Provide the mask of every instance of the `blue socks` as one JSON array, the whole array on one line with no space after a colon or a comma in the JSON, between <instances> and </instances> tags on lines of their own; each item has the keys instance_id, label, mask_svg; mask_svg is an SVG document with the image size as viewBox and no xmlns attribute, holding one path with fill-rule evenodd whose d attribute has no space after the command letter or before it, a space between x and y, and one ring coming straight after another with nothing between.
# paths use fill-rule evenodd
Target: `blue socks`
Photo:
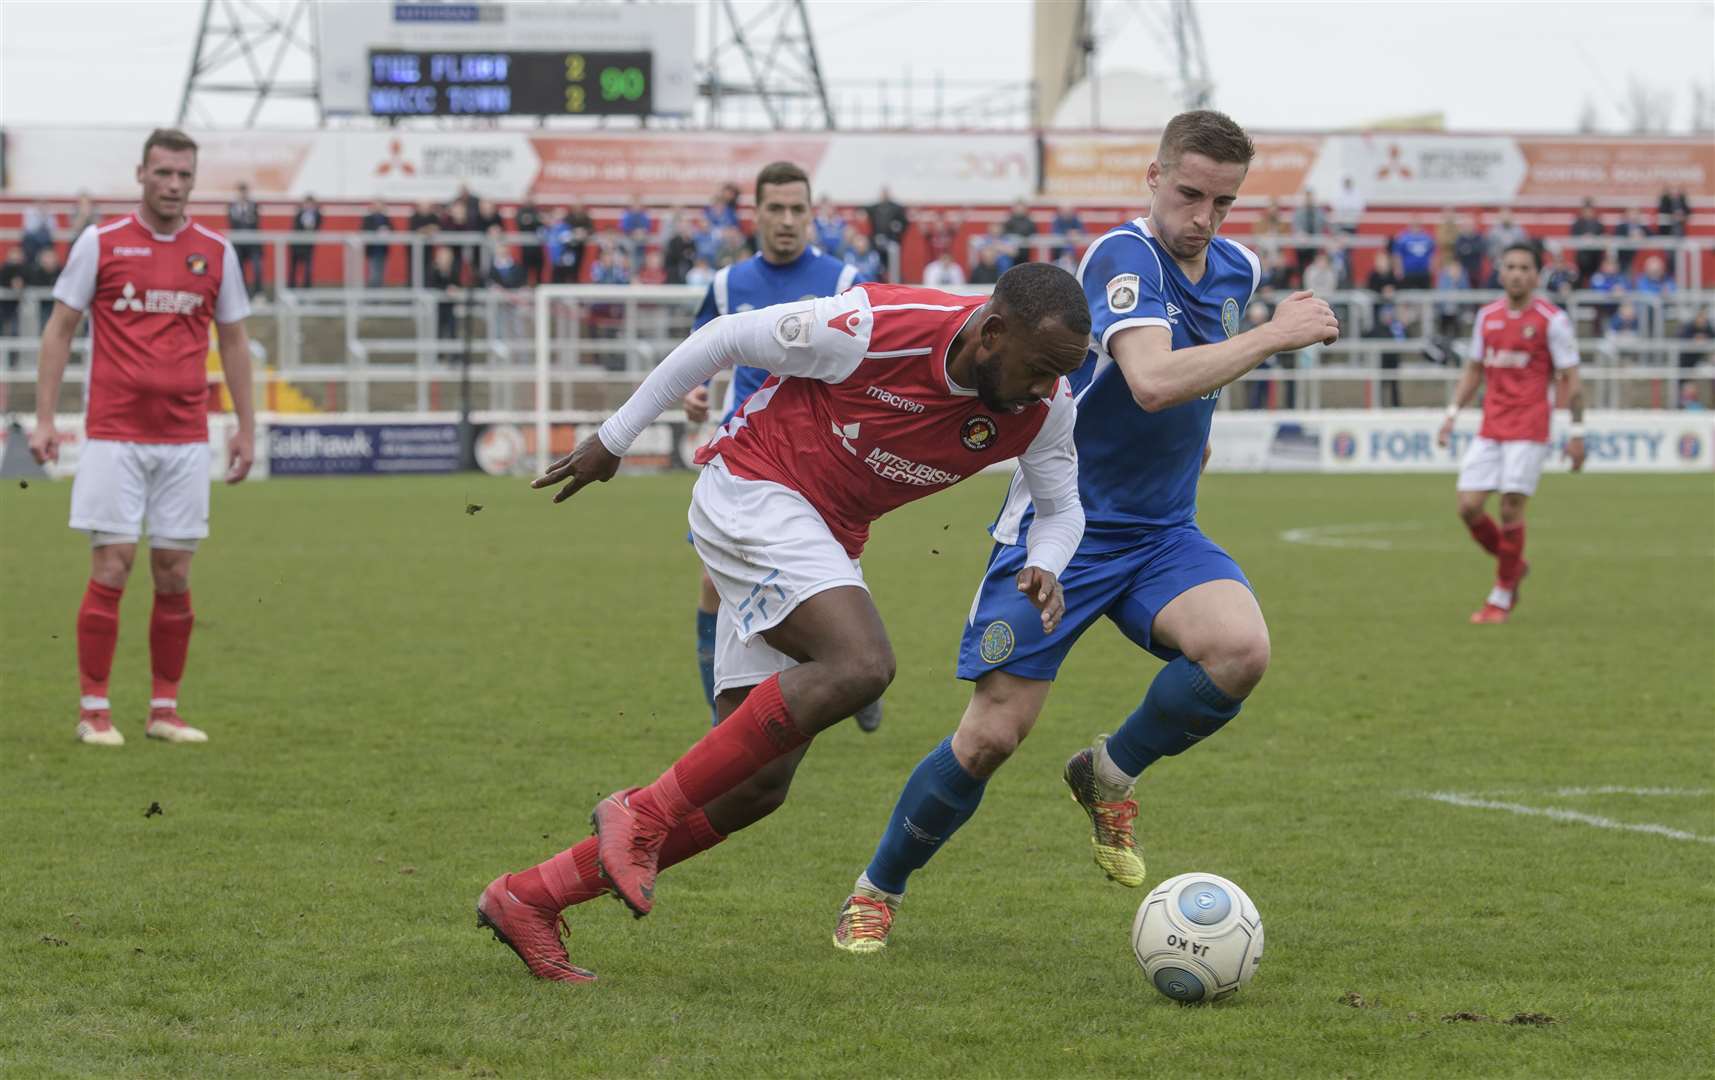
<instances>
[{"instance_id":1,"label":"blue socks","mask_svg":"<svg viewBox=\"0 0 1715 1080\"><path fill-rule=\"evenodd\" d=\"M714 701L714 654L717 617L715 613L699 611L696 618L697 636L697 655L704 695L711 711L711 724L717 722Z\"/></svg>"},{"instance_id":2,"label":"blue socks","mask_svg":"<svg viewBox=\"0 0 1715 1080\"><path fill-rule=\"evenodd\" d=\"M1220 729L1240 711L1242 700L1230 698L1214 684L1202 667L1181 655L1163 668L1151 684L1141 704L1105 745L1113 764L1134 778L1160 757L1179 754Z\"/></svg>"},{"instance_id":3,"label":"blue socks","mask_svg":"<svg viewBox=\"0 0 1715 1080\"><path fill-rule=\"evenodd\" d=\"M934 854L978 808L986 782L967 773L952 752L950 735L921 761L906 783L865 875L875 887L889 893L903 894L909 874L925 865Z\"/></svg>"}]
</instances>

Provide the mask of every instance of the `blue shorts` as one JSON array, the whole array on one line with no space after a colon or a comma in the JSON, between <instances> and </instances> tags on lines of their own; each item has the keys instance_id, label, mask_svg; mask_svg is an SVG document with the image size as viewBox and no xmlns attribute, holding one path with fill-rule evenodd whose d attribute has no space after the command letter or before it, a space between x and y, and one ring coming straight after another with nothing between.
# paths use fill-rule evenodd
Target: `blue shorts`
<instances>
[{"instance_id":1,"label":"blue shorts","mask_svg":"<svg viewBox=\"0 0 1715 1080\"><path fill-rule=\"evenodd\" d=\"M1152 643L1150 630L1157 615L1170 601L1198 584L1216 580L1234 580L1251 587L1235 561L1193 524L1152 531L1137 545L1117 552L1076 553L1061 578L1067 612L1054 634L1043 635L1039 611L1017 587L1016 576L1024 568L1027 552L1025 546L996 544L961 640L957 676L972 681L997 668L1022 678L1052 680L1077 639L1101 616L1106 615L1130 640L1164 660L1177 659L1179 651Z\"/></svg>"}]
</instances>

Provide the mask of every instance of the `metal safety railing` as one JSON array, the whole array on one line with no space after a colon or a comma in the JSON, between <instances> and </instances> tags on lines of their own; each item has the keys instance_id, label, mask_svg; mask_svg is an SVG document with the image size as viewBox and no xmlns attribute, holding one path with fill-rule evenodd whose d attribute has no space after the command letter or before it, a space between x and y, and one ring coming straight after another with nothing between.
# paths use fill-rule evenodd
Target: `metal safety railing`
<instances>
[{"instance_id":1,"label":"metal safety railing","mask_svg":"<svg viewBox=\"0 0 1715 1080\"><path fill-rule=\"evenodd\" d=\"M467 366L477 409L603 411L615 407L664 355L688 334L704 290L696 286L588 285L514 289L491 287L437 291L399 287L282 289L272 298L258 297L249 327L259 360L269 367L257 384L265 409L289 398L301 408L329 412L432 411L452 407ZM1328 295L1345 328L1340 342L1274 358L1223 394L1224 407L1333 408L1444 403L1468 348L1471 318L1497 295L1488 291L1396 293L1387 321L1378 295L1359 290ZM1577 291L1557 297L1575 322L1592 407L1675 407L1686 384L1709 381L1715 342L1680 336L1700 312L1715 308L1715 290L1630 295ZM48 289L27 289L17 296L0 292L0 303L17 303L17 312L0 316L0 410L34 410L35 359ZM83 400L88 337L76 341L58 408L76 412ZM1640 324L1635 332L1610 332L1609 316L1628 303ZM1715 385L1696 391L1706 402Z\"/></svg>"}]
</instances>

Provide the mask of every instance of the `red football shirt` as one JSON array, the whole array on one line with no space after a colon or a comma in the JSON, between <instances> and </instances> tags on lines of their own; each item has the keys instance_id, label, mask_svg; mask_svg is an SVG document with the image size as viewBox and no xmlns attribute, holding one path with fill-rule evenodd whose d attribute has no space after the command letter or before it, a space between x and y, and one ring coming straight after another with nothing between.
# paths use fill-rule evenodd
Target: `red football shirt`
<instances>
[{"instance_id":1,"label":"red football shirt","mask_svg":"<svg viewBox=\"0 0 1715 1080\"><path fill-rule=\"evenodd\" d=\"M86 438L148 443L187 443L207 441L207 365L210 321L234 323L249 315L249 305L235 253L227 239L188 220L174 234L154 234L133 214L86 229L75 242L53 292L55 299L89 315L91 328Z\"/></svg>"},{"instance_id":2,"label":"red football shirt","mask_svg":"<svg viewBox=\"0 0 1715 1080\"><path fill-rule=\"evenodd\" d=\"M1513 311L1504 298L1480 310L1473 329L1470 358L1482 362L1487 386L1483 404L1483 421L1478 435L1492 440L1547 442L1550 436L1550 391L1555 371L1578 366L1579 358L1575 332L1566 312L1545 300L1534 297L1522 311Z\"/></svg>"},{"instance_id":3,"label":"red football shirt","mask_svg":"<svg viewBox=\"0 0 1715 1080\"><path fill-rule=\"evenodd\" d=\"M702 465L718 456L736 477L776 482L804 494L852 558L861 554L871 523L892 509L953 485L990 464L1032 452L1045 456L1056 453L1075 464L1071 441L1075 408L1067 382L1061 378L1052 399L1033 402L1017 414L988 409L973 390L953 384L947 375L948 352L956 336L988 298L866 283L840 296L815 301L813 316L822 326L805 327L790 320L812 317L809 312L784 316L774 334L783 347L834 331L850 339L849 347L831 348L812 374L770 377L694 457Z\"/></svg>"}]
</instances>

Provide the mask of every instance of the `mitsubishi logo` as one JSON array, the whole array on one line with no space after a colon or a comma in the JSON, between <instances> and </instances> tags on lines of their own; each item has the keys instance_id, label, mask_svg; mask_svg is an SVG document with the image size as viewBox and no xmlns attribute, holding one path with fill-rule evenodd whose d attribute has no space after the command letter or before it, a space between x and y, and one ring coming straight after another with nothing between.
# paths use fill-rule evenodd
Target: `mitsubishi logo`
<instances>
[{"instance_id":1,"label":"mitsubishi logo","mask_svg":"<svg viewBox=\"0 0 1715 1080\"><path fill-rule=\"evenodd\" d=\"M857 451L850 441L859 437L860 423L850 423L844 425L832 424L832 433L839 438L841 446L854 456L858 455Z\"/></svg>"},{"instance_id":2,"label":"mitsubishi logo","mask_svg":"<svg viewBox=\"0 0 1715 1080\"><path fill-rule=\"evenodd\" d=\"M113 305L113 311L127 311L140 312L144 310L143 301L138 297L134 284L127 282L123 288L121 296L116 299Z\"/></svg>"},{"instance_id":3,"label":"mitsubishi logo","mask_svg":"<svg viewBox=\"0 0 1715 1080\"><path fill-rule=\"evenodd\" d=\"M375 171L376 176L386 176L396 168L401 176L414 176L416 172L415 166L403 156L402 139L395 138L389 143L388 159L379 164Z\"/></svg>"},{"instance_id":4,"label":"mitsubishi logo","mask_svg":"<svg viewBox=\"0 0 1715 1080\"><path fill-rule=\"evenodd\" d=\"M1402 152L1399 144L1395 143L1389 146L1388 159L1377 171L1377 179L1386 179L1393 175L1397 174L1399 179L1408 180L1413 177L1413 170L1404 164Z\"/></svg>"}]
</instances>

